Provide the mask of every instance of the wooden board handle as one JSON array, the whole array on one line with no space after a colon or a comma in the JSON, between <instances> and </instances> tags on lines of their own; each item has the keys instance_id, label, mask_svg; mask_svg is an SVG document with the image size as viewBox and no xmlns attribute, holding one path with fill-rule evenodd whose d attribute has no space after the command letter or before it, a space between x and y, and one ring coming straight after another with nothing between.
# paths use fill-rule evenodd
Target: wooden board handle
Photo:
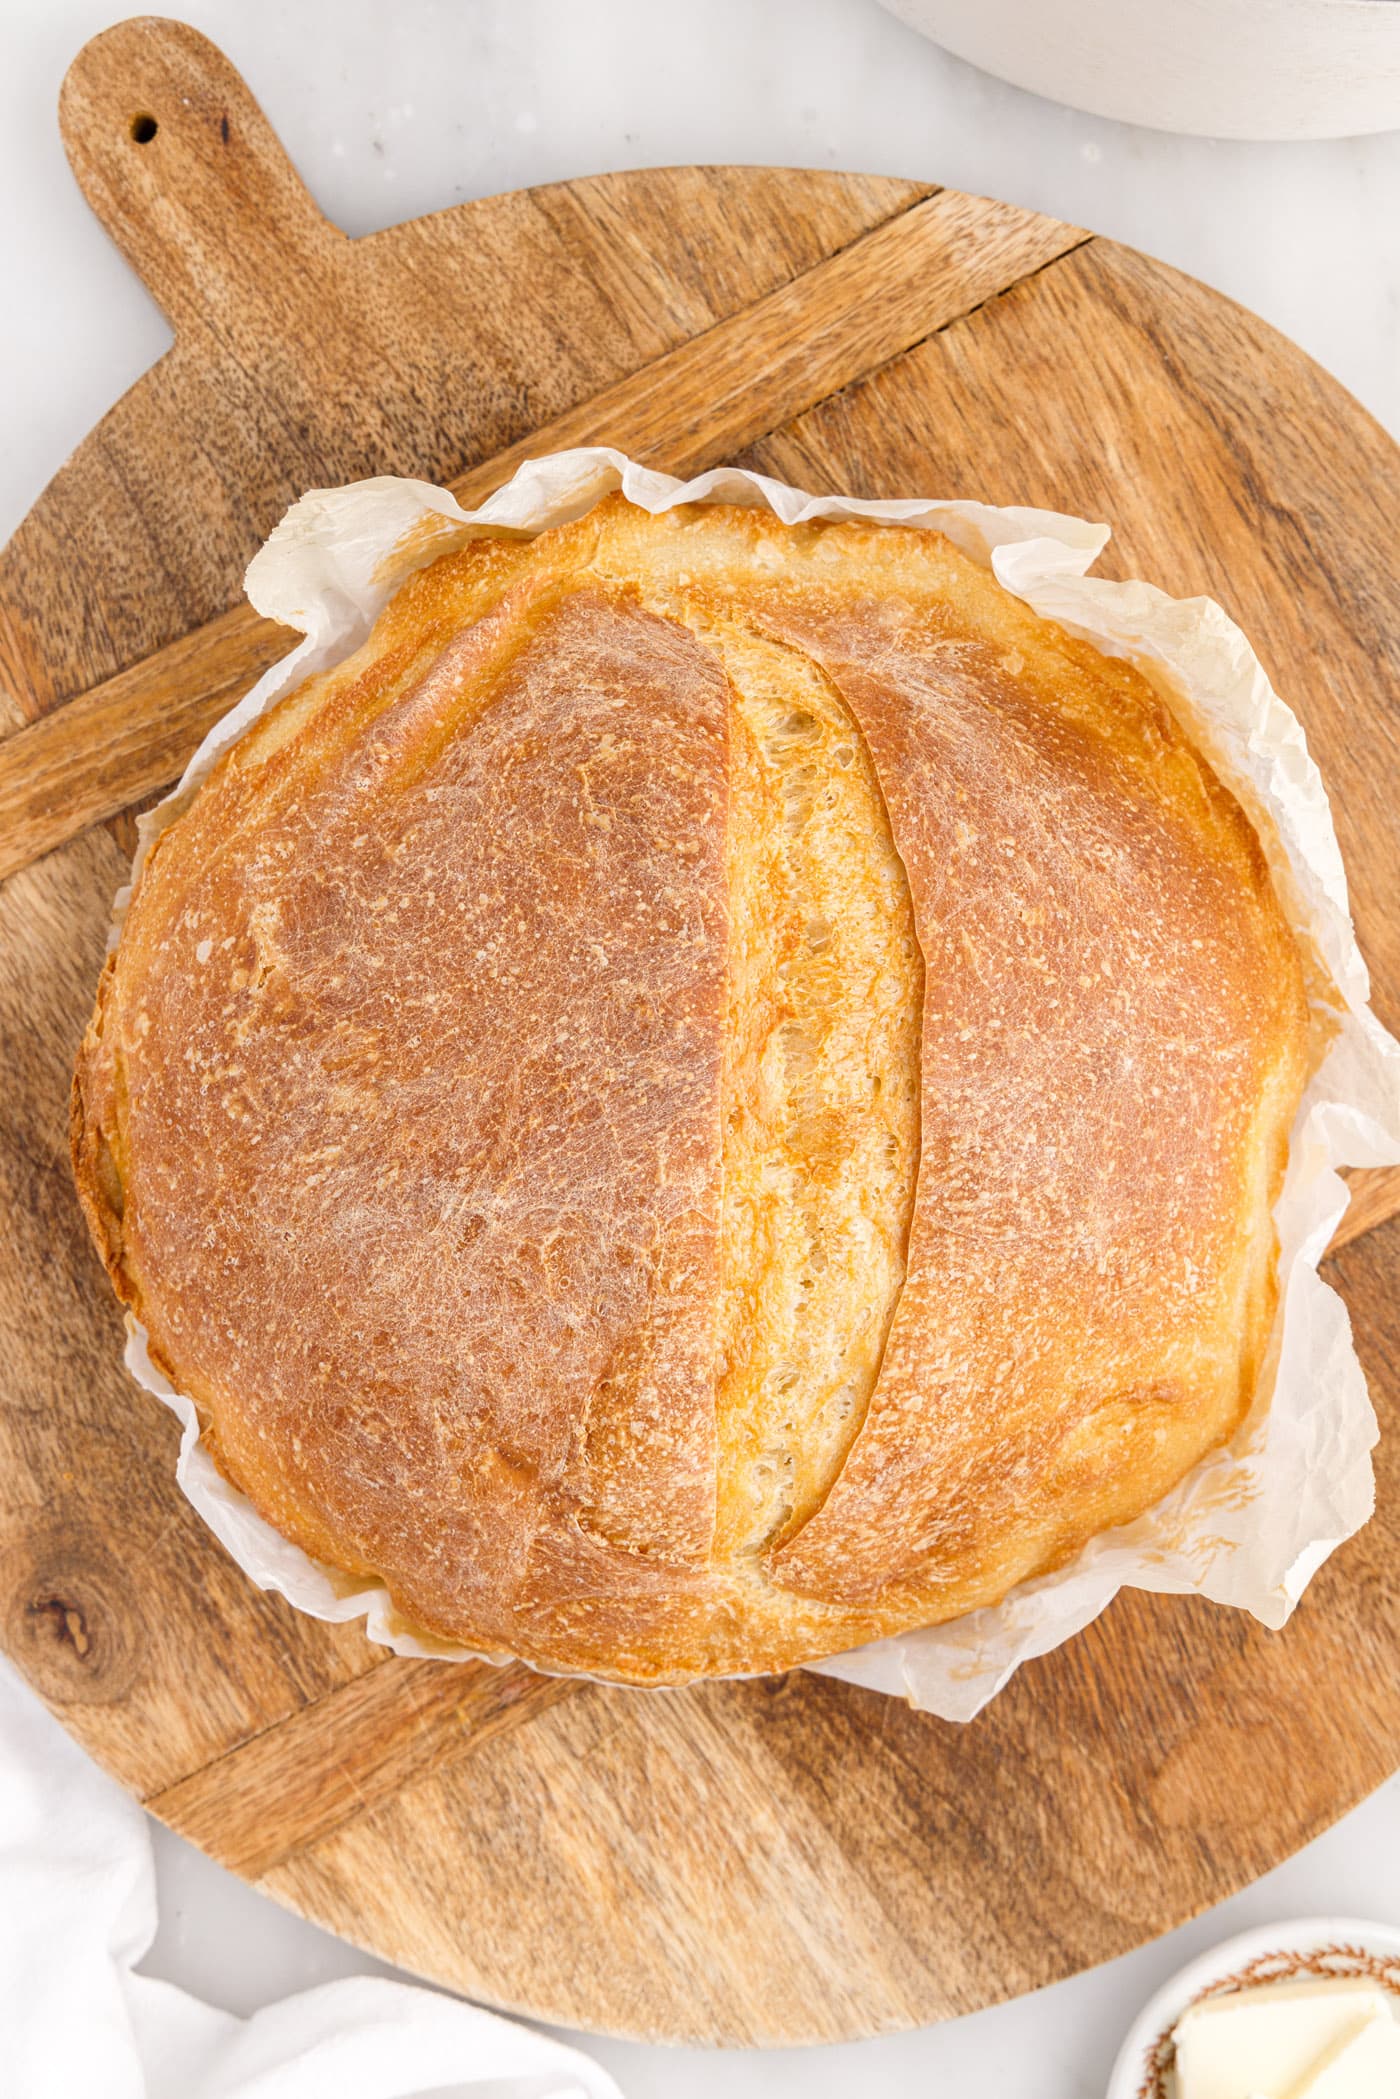
<instances>
[{"instance_id":1,"label":"wooden board handle","mask_svg":"<svg viewBox=\"0 0 1400 2099\"><path fill-rule=\"evenodd\" d=\"M216 47L187 24L143 16L120 23L86 43L67 71L59 101L60 127L71 166L88 202L176 327L206 324L213 310L223 323L245 309L262 317L275 299L283 331L313 299L315 280L348 242L317 209L244 81Z\"/></svg>"}]
</instances>

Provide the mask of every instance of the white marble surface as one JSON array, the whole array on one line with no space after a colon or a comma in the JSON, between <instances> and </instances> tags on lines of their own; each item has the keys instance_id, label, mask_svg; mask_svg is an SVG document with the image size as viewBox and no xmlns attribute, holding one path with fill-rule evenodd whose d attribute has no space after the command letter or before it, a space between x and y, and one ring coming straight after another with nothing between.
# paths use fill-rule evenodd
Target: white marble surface
<instances>
[{"instance_id":1,"label":"white marble surface","mask_svg":"<svg viewBox=\"0 0 1400 2099\"><path fill-rule=\"evenodd\" d=\"M1400 134L1298 147L1178 140L1075 114L1005 88L944 56L863 0L406 0L187 0L184 14L216 39L243 70L326 212L357 234L473 195L593 170L698 159L863 167L994 193L1088 225L1166 257L1257 309L1327 364L1391 428L1400 433ZM585 2040L633 2099L794 2094L996 2093L998 2099L1099 2099L1118 2040L1140 2000L1187 1956L1244 1925L1323 1910L1400 1922L1400 1780L1292 1861L1207 1917L1121 1961L1053 1989L938 2029L848 2047L726 2056ZM163 321L89 215L65 167L53 114L65 62L115 11L93 0L0 0L0 399L7 403L0 467L0 533L9 532L72 445L169 340ZM161 1831L162 1928L149 1966L240 2012L304 1984L375 1964L285 1914Z\"/></svg>"}]
</instances>

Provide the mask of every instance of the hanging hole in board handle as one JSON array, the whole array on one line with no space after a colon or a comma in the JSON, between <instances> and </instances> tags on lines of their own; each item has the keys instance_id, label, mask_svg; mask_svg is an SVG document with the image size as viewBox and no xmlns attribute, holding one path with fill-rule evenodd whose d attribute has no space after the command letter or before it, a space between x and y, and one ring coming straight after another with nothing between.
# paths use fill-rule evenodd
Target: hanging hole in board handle
<instances>
[{"instance_id":1,"label":"hanging hole in board handle","mask_svg":"<svg viewBox=\"0 0 1400 2099\"><path fill-rule=\"evenodd\" d=\"M131 139L137 144L143 146L150 143L156 136L159 128L157 118L146 112L138 112L131 117L128 128Z\"/></svg>"}]
</instances>

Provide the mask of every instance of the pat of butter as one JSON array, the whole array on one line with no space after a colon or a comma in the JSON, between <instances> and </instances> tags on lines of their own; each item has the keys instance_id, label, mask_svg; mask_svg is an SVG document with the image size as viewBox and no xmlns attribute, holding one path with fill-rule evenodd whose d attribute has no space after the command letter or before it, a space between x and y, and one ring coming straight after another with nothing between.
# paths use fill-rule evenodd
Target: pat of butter
<instances>
[{"instance_id":1,"label":"pat of butter","mask_svg":"<svg viewBox=\"0 0 1400 2099\"><path fill-rule=\"evenodd\" d=\"M1204 1999L1188 2009L1175 2030L1177 2099L1295 2099L1298 2086L1329 2051L1379 2014L1389 2017L1387 1999L1377 1984L1342 1978L1312 1982L1271 1984Z\"/></svg>"},{"instance_id":2,"label":"pat of butter","mask_svg":"<svg viewBox=\"0 0 1400 2099\"><path fill-rule=\"evenodd\" d=\"M1400 2022L1383 2009L1328 2049L1301 2083L1289 2095L1289 2099L1400 2099Z\"/></svg>"}]
</instances>

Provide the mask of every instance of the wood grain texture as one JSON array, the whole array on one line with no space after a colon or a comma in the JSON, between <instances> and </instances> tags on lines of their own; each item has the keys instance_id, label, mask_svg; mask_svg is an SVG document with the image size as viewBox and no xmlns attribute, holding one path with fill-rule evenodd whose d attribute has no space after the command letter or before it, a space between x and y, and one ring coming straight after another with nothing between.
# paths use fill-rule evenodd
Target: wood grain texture
<instances>
[{"instance_id":1,"label":"wood grain texture","mask_svg":"<svg viewBox=\"0 0 1400 2099\"><path fill-rule=\"evenodd\" d=\"M570 1680L540 1676L521 1665L495 1667L480 1663L449 1669L430 1661L409 1661L376 1668L308 1704L284 1724L270 1726L145 1801L149 1809L228 1868L251 1878L262 1875L432 1774L440 1773L510 1729L524 1724L576 1689Z\"/></svg>"},{"instance_id":2,"label":"wood grain texture","mask_svg":"<svg viewBox=\"0 0 1400 2099\"><path fill-rule=\"evenodd\" d=\"M1400 1167L1353 1170L1346 1175L1350 1191L1349 1205L1329 1247L1329 1254L1335 1254L1358 1238L1400 1213Z\"/></svg>"},{"instance_id":3,"label":"wood grain texture","mask_svg":"<svg viewBox=\"0 0 1400 2099\"><path fill-rule=\"evenodd\" d=\"M206 732L299 637L291 630L259 617L246 605L231 610L12 733L0 743L0 881L102 819L116 814L175 781Z\"/></svg>"},{"instance_id":4,"label":"wood grain texture","mask_svg":"<svg viewBox=\"0 0 1400 2099\"><path fill-rule=\"evenodd\" d=\"M325 1925L460 1989L552 2019L660 2037L736 2042L835 2039L961 2012L1124 1951L1271 1866L1387 1775L1400 1757L1400 1344L1394 1178L1372 1177L1353 1216L1367 1226L1334 1260L1382 1418L1379 1515L1322 1570L1285 1635L1187 1600L1124 1596L1078 1641L1027 1670L965 1730L812 1675L647 1694L393 1659L250 1588L174 1488L175 1425L124 1379L118 1321L78 1218L66 1172L66 1090L124 860L108 829L90 829L0 886L0 1049L7 1075L0 1199L12 1228L0 1252L0 1640L89 1749L178 1828ZM80 698L69 719L90 737L87 820L152 727L146 663L167 647L159 778L258 659L195 631L228 611L257 540L302 487L382 470L469 477L562 416L674 466L734 453L810 484L1046 503L1112 518L1115 563L1179 590L1211 589L1257 637L1331 777L1380 1009L1400 1015L1400 935L1387 895L1396 863L1399 627L1387 552L1396 451L1341 390L1259 322L1155 263L1095 240L1020 278L982 267L1023 217L871 178L715 169L604 178L471 205L351 244L310 205L242 83L193 31L148 22L110 32L81 54L65 94L65 136L85 190L174 319L175 347L81 446L0 558L0 680L17 749L51 752L43 794L62 807L72 744L25 745L25 724L125 673L126 718ZM138 108L158 117L157 139L139 148L126 127ZM966 275L932 290L945 235ZM640 421L590 422L611 389ZM743 359L756 307L751 400Z\"/></svg>"},{"instance_id":5,"label":"wood grain texture","mask_svg":"<svg viewBox=\"0 0 1400 2099\"><path fill-rule=\"evenodd\" d=\"M480 503L530 456L602 441L677 473L701 472L1082 243L1087 235L1007 207L944 192L917 204L799 277L601 391L448 484L466 508ZM226 613L21 729L0 747L0 880L79 831L176 779L203 734L296 637L243 605Z\"/></svg>"}]
</instances>

